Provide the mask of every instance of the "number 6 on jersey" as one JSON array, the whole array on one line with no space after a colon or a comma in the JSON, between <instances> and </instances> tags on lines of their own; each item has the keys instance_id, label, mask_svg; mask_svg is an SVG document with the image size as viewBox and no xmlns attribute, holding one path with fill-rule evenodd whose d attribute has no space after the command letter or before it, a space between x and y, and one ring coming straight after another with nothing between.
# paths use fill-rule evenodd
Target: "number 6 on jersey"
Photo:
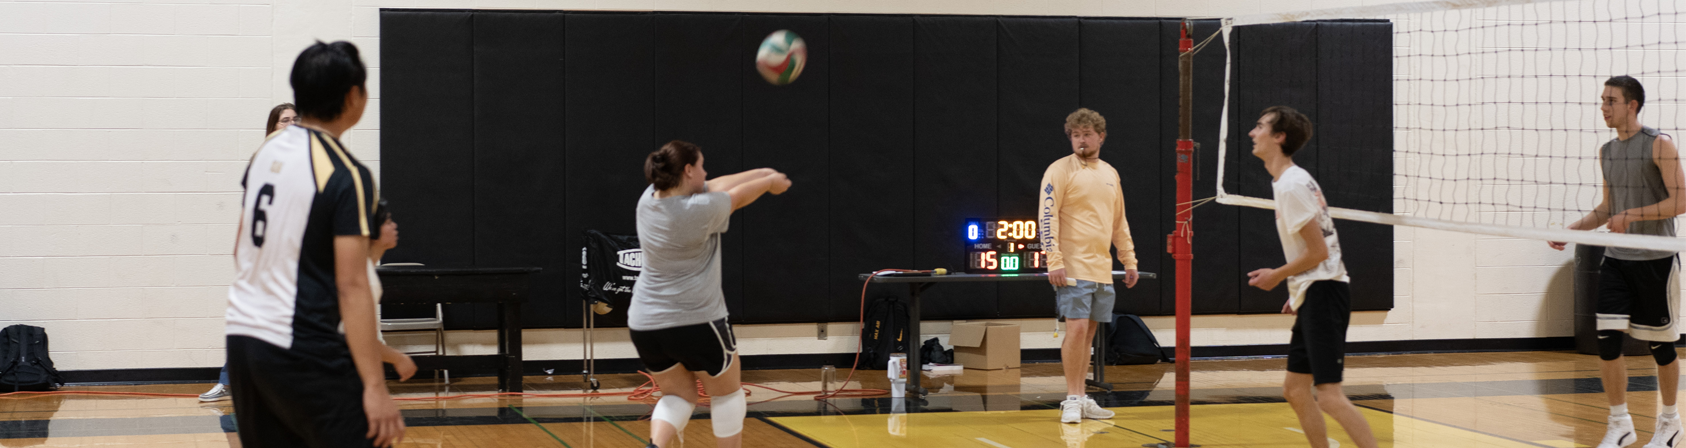
<instances>
[{"instance_id":1,"label":"number 6 on jersey","mask_svg":"<svg viewBox=\"0 0 1686 448\"><path fill-rule=\"evenodd\" d=\"M264 236L266 232L267 224L267 215L264 208L267 205L272 205L274 200L274 184L265 183L260 189L254 202L252 221L252 239L255 246L262 247L264 243Z\"/></svg>"}]
</instances>

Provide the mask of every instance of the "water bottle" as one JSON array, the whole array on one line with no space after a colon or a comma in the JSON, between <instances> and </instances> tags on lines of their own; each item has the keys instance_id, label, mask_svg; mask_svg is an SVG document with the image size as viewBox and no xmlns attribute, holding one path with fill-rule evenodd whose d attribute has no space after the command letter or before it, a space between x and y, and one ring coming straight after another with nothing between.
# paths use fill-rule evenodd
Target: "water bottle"
<instances>
[{"instance_id":1,"label":"water bottle","mask_svg":"<svg viewBox=\"0 0 1686 448\"><path fill-rule=\"evenodd\" d=\"M824 365L821 369L822 394L829 395L832 391L831 385L835 380L835 376L836 372L834 366L830 365Z\"/></svg>"},{"instance_id":2,"label":"water bottle","mask_svg":"<svg viewBox=\"0 0 1686 448\"><path fill-rule=\"evenodd\" d=\"M908 378L907 361L907 357L905 353L891 353L887 367L887 376L894 382L905 382Z\"/></svg>"},{"instance_id":3,"label":"water bottle","mask_svg":"<svg viewBox=\"0 0 1686 448\"><path fill-rule=\"evenodd\" d=\"M887 366L887 375L891 381L891 393L893 398L900 398L904 396L906 387L906 382L908 377L906 353L892 353Z\"/></svg>"}]
</instances>

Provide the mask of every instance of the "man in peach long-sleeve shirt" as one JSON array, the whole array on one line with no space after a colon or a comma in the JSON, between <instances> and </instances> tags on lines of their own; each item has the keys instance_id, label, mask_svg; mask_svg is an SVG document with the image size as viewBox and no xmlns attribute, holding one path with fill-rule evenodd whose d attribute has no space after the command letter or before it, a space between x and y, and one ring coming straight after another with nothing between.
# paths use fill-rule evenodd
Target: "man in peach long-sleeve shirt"
<instances>
[{"instance_id":1,"label":"man in peach long-sleeve shirt","mask_svg":"<svg viewBox=\"0 0 1686 448\"><path fill-rule=\"evenodd\" d=\"M1126 269L1125 287L1133 287L1138 279L1134 248L1126 219L1120 177L1114 168L1099 158L1099 150L1105 138L1105 119L1096 112L1082 107L1067 117L1065 128L1074 153L1055 161L1046 171L1039 190L1039 226L1044 250L1048 257L1049 279L1055 290L1059 316L1065 319L1068 331L1060 349L1069 396L1061 405L1061 422L1078 423L1084 418L1101 419L1110 418L1115 414L1102 408L1087 396L1084 381L1087 377L1089 350L1100 322L1111 322L1115 296L1109 247L1117 246L1117 258Z\"/></svg>"}]
</instances>

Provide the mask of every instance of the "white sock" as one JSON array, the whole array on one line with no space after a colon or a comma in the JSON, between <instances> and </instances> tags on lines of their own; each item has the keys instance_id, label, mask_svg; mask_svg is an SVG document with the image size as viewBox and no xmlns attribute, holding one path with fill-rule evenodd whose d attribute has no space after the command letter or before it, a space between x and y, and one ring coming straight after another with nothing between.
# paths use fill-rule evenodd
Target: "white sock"
<instances>
[{"instance_id":1,"label":"white sock","mask_svg":"<svg viewBox=\"0 0 1686 448\"><path fill-rule=\"evenodd\" d=\"M1617 405L1611 406L1611 416L1616 417L1624 416L1628 415L1628 408L1627 404Z\"/></svg>"},{"instance_id":2,"label":"white sock","mask_svg":"<svg viewBox=\"0 0 1686 448\"><path fill-rule=\"evenodd\" d=\"M1665 406L1660 406L1659 415L1676 415L1678 414L1676 405L1667 405Z\"/></svg>"},{"instance_id":3,"label":"white sock","mask_svg":"<svg viewBox=\"0 0 1686 448\"><path fill-rule=\"evenodd\" d=\"M1070 401L1081 401L1084 397L1080 395L1068 395L1067 400Z\"/></svg>"}]
</instances>

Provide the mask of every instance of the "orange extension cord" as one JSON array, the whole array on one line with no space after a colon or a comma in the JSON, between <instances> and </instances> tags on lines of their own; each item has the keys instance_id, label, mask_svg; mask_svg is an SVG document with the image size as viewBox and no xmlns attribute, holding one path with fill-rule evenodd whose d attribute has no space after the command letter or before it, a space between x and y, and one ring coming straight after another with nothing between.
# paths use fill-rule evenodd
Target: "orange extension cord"
<instances>
[{"instance_id":1,"label":"orange extension cord","mask_svg":"<svg viewBox=\"0 0 1686 448\"><path fill-rule=\"evenodd\" d=\"M619 396L626 396L629 401L647 401L660 390L650 373L638 371L648 378L646 382L628 392L564 393L499 393L463 394L443 396L394 398L395 401L432 401L471 398L527 397L532 398L581 398ZM821 401L837 397L869 397L887 394L891 391L880 389L839 389L829 393L817 392L798 392L786 391L758 384L744 382L743 387L753 386L784 394L778 397L756 403L767 402L790 396L815 395L814 400ZM0 398L28 398L37 396L54 395L126 396L137 397L172 397L179 398L198 397L194 394L180 394L128 392L76 391L57 391L35 392L24 392L0 393ZM871 273L862 287L859 325L864 329L864 311L867 287L873 277L889 272L920 273L934 272L930 270L884 269ZM849 374L841 384L847 385L858 369L861 348L858 343L854 363ZM698 404L705 405L709 397L698 380L698 394L701 399ZM751 395L745 388L745 395Z\"/></svg>"}]
</instances>

